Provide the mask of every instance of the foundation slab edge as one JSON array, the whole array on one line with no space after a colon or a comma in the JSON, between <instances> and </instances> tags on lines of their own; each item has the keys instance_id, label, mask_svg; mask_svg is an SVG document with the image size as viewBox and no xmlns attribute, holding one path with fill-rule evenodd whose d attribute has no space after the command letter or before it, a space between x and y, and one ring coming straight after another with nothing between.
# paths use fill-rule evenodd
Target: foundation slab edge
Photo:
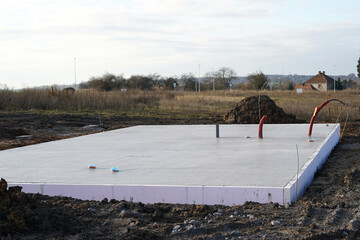
<instances>
[{"instance_id":1,"label":"foundation slab edge","mask_svg":"<svg viewBox=\"0 0 360 240\"><path fill-rule=\"evenodd\" d=\"M320 145L318 147L315 151L309 158L306 163L301 166L299 172L298 179L297 181L297 176L295 175L284 188L284 197L283 204L289 203L290 204L294 203L296 199L300 198L306 191L307 187L311 184L314 178L315 174L322 166L326 161L331 152L338 143L340 139L340 124L337 124L336 126L327 137L324 142ZM297 188L296 187L296 182L298 181Z\"/></svg>"},{"instance_id":2,"label":"foundation slab edge","mask_svg":"<svg viewBox=\"0 0 360 240\"><path fill-rule=\"evenodd\" d=\"M223 205L228 206L241 205L248 201L250 202L267 203L273 202L274 203L284 204L283 188L279 187L254 187L220 186L171 186L123 185L71 185L53 184L9 183L8 186L19 186L23 187L23 192L28 193L38 193L51 196L62 196L71 197L83 200L95 200L99 201L105 198L109 199L122 200L137 202L141 202L147 204L157 203L186 204L192 204Z\"/></svg>"}]
</instances>

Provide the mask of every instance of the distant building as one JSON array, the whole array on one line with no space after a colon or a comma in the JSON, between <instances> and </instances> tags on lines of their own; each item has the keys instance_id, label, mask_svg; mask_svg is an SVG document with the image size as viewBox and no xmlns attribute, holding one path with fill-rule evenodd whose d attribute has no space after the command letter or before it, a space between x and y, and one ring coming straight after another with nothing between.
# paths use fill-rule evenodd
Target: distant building
<instances>
[{"instance_id":1,"label":"distant building","mask_svg":"<svg viewBox=\"0 0 360 240\"><path fill-rule=\"evenodd\" d=\"M325 74L325 71L321 72L320 70L319 73L315 76L304 82L305 83L295 85L295 90L300 88L304 90L304 91L311 90L323 91L332 90L334 87L334 79Z\"/></svg>"}]
</instances>

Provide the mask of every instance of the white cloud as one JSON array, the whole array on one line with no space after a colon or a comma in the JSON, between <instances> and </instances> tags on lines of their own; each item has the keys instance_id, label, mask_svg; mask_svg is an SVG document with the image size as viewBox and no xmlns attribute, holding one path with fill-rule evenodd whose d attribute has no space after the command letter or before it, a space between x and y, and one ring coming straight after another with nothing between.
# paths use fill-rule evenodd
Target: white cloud
<instances>
[{"instance_id":1,"label":"white cloud","mask_svg":"<svg viewBox=\"0 0 360 240\"><path fill-rule=\"evenodd\" d=\"M332 0L327 2L326 9L322 9L320 18L315 13L312 4L321 5L324 0L314 2L281 0L225 0L221 1L161 0L125 0L119 1L105 0L101 1L93 0L39 0L19 1L1 0L0 5L0 55L5 57L0 58L0 83L5 83L10 86L21 86L21 80L36 85L72 82L72 62L74 57L78 58L79 72L79 79L86 80L93 75L98 75L106 71L129 74L156 72L166 75L172 75L195 70L198 64L202 63L203 72L214 67L227 66L234 67L237 72L243 75L261 68L268 72L281 72L285 65L291 66L290 71L299 73L311 73L318 60L330 65L330 58L336 52L346 52L346 57L338 57L351 59L340 64L348 64L355 55L350 54L351 48L357 53L359 45L359 20L356 12L349 11L349 3L354 4L353 10L360 7L353 0L342 8ZM336 18L331 17L334 11L339 12ZM344 67L347 72L352 71L350 67ZM308 60L311 55L317 56ZM12 79L10 84L7 79ZM50 81L48 75L52 76Z\"/></svg>"}]
</instances>

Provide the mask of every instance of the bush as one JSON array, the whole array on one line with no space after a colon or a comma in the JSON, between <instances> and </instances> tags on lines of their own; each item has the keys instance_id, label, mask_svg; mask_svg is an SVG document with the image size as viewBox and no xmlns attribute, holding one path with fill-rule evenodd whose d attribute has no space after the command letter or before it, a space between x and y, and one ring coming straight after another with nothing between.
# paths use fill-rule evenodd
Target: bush
<instances>
[{"instance_id":1,"label":"bush","mask_svg":"<svg viewBox=\"0 0 360 240\"><path fill-rule=\"evenodd\" d=\"M261 88L265 87L268 82L268 78L260 71L261 72L258 72L251 74L247 77L247 79L251 87L251 89L258 90L263 89Z\"/></svg>"},{"instance_id":2,"label":"bush","mask_svg":"<svg viewBox=\"0 0 360 240\"><path fill-rule=\"evenodd\" d=\"M117 76L113 74L107 73L106 72L103 76L97 77L93 77L86 83L81 83L78 87L83 89L90 88L95 89L103 91L109 91L123 88L126 84L123 75L119 75Z\"/></svg>"}]
</instances>

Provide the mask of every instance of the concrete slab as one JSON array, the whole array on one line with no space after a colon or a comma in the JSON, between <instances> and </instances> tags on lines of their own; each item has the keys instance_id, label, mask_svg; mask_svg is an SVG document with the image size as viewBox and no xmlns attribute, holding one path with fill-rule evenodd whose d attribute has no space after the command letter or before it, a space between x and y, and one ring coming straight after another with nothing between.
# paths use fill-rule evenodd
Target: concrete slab
<instances>
[{"instance_id":1,"label":"concrete slab","mask_svg":"<svg viewBox=\"0 0 360 240\"><path fill-rule=\"evenodd\" d=\"M60 195L86 199L102 200L104 197L137 201L148 203L163 202L172 203L221 204L228 205L241 204L247 201L289 203L294 202L296 193L300 197L312 180L315 172L326 160L331 151L339 140L340 128L339 124L315 124L311 144L307 140L308 124L271 124L263 126L264 139L257 139L258 125L220 125L220 138L216 138L215 125L188 125L142 126L133 127L13 149L0 151L0 176L8 181L9 185L22 185L25 192L37 192L50 195ZM299 150L300 169L297 193L295 188L297 168L296 144ZM117 167L120 172L110 172L111 167ZM97 169L88 169L89 164L95 164Z\"/></svg>"}]
</instances>

